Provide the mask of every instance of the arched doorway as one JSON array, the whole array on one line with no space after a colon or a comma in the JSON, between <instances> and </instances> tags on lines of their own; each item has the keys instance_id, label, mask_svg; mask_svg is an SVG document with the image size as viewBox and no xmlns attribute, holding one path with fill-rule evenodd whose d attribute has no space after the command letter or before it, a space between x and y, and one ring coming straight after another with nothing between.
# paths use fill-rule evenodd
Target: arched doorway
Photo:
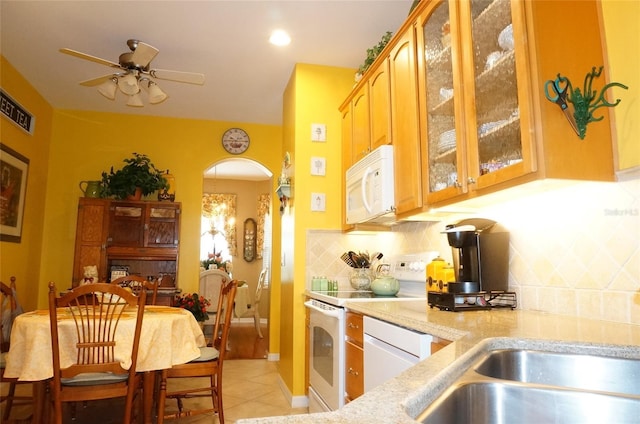
<instances>
[{"instance_id":1,"label":"arched doorway","mask_svg":"<svg viewBox=\"0 0 640 424\"><path fill-rule=\"evenodd\" d=\"M213 163L203 174L203 211L209 201L218 203L229 202L227 207L233 209L230 213L217 211L211 208L207 217L203 213L200 255L202 261L214 255L219 255L216 259L232 262L232 277L247 282L252 300L261 270L266 268L268 276L259 307L262 328L268 328L268 320L270 309L270 294L272 222L271 200L272 174L267 168L255 161L243 158L232 158ZM234 319L239 332L244 332L245 323L248 328L247 337L256 337L252 318ZM247 243L254 243L254 255L246 255ZM255 222L253 240L249 240L249 227ZM268 347L268 336L261 341L266 347L264 356ZM232 218L235 224L233 229L228 223Z\"/></svg>"}]
</instances>

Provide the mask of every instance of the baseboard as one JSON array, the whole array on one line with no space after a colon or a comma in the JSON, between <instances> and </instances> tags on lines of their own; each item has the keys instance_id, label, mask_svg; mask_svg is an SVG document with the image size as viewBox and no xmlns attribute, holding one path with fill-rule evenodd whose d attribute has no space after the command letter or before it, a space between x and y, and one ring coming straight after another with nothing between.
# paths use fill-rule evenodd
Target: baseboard
<instances>
[{"instance_id":1,"label":"baseboard","mask_svg":"<svg viewBox=\"0 0 640 424\"><path fill-rule=\"evenodd\" d=\"M292 396L292 395L287 386L282 379L280 375L278 375L278 384L287 401L292 408L301 408L308 407L308 396Z\"/></svg>"},{"instance_id":2,"label":"baseboard","mask_svg":"<svg viewBox=\"0 0 640 424\"><path fill-rule=\"evenodd\" d=\"M253 318L249 317L250 318L234 318L232 319L232 323L234 322L245 323L249 323L253 324L254 322ZM261 318L260 320L260 324L267 324L267 318Z\"/></svg>"},{"instance_id":3,"label":"baseboard","mask_svg":"<svg viewBox=\"0 0 640 424\"><path fill-rule=\"evenodd\" d=\"M280 358L279 355L279 353L268 353L267 356L267 360L273 362L278 362Z\"/></svg>"}]
</instances>

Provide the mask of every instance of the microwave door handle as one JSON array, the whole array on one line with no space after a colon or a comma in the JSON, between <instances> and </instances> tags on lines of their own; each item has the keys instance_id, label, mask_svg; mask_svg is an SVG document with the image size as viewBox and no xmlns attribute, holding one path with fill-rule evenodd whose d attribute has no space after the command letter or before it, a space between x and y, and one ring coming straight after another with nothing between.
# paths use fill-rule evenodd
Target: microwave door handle
<instances>
[{"instance_id":1,"label":"microwave door handle","mask_svg":"<svg viewBox=\"0 0 640 424\"><path fill-rule=\"evenodd\" d=\"M371 206L369 204L367 200L367 194L366 185L370 175L372 172L370 167L367 167L361 180L361 192L362 196L363 204L368 213L372 212Z\"/></svg>"}]
</instances>

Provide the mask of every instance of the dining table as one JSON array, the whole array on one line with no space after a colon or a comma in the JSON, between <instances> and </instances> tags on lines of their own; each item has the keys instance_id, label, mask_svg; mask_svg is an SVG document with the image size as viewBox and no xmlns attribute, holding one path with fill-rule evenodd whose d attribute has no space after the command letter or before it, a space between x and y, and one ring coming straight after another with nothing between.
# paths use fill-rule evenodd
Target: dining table
<instances>
[{"instance_id":1,"label":"dining table","mask_svg":"<svg viewBox=\"0 0 640 424\"><path fill-rule=\"evenodd\" d=\"M136 367L136 372L144 372L143 395L143 422L151 424L155 378L157 371L170 368L174 365L187 363L200 355L199 348L207 345L202 329L190 311L175 307L146 305L144 313ZM23 381L34 381L34 406L33 423L43 422L43 398L45 391L45 381L53 377L53 367L49 310L34 310L21 314L15 320L12 327L10 348L6 360L5 376ZM63 369L73 363L76 350L75 326L70 315L64 308L58 310L61 366ZM133 310L120 321L116 335L118 346L122 346L120 353L116 348L116 356L126 369L131 365L130 344L127 339L132 340L135 324L135 314Z\"/></svg>"}]
</instances>

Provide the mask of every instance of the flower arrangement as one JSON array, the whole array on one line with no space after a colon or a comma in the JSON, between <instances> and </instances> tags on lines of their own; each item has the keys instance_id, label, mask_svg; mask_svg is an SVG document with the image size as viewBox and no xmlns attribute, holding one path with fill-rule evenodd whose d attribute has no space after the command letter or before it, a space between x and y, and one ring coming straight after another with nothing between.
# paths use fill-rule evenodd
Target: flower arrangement
<instances>
[{"instance_id":1,"label":"flower arrangement","mask_svg":"<svg viewBox=\"0 0 640 424\"><path fill-rule=\"evenodd\" d=\"M220 269L224 271L229 274L233 273L232 272L233 267L231 261L224 261L221 256L221 252L215 253L208 253L208 259L202 260L201 265L205 270L214 269Z\"/></svg>"},{"instance_id":2,"label":"flower arrangement","mask_svg":"<svg viewBox=\"0 0 640 424\"><path fill-rule=\"evenodd\" d=\"M177 299L177 306L190 311L198 322L203 322L208 319L207 308L211 305L210 301L202 296L195 293L188 293L183 295Z\"/></svg>"}]
</instances>

